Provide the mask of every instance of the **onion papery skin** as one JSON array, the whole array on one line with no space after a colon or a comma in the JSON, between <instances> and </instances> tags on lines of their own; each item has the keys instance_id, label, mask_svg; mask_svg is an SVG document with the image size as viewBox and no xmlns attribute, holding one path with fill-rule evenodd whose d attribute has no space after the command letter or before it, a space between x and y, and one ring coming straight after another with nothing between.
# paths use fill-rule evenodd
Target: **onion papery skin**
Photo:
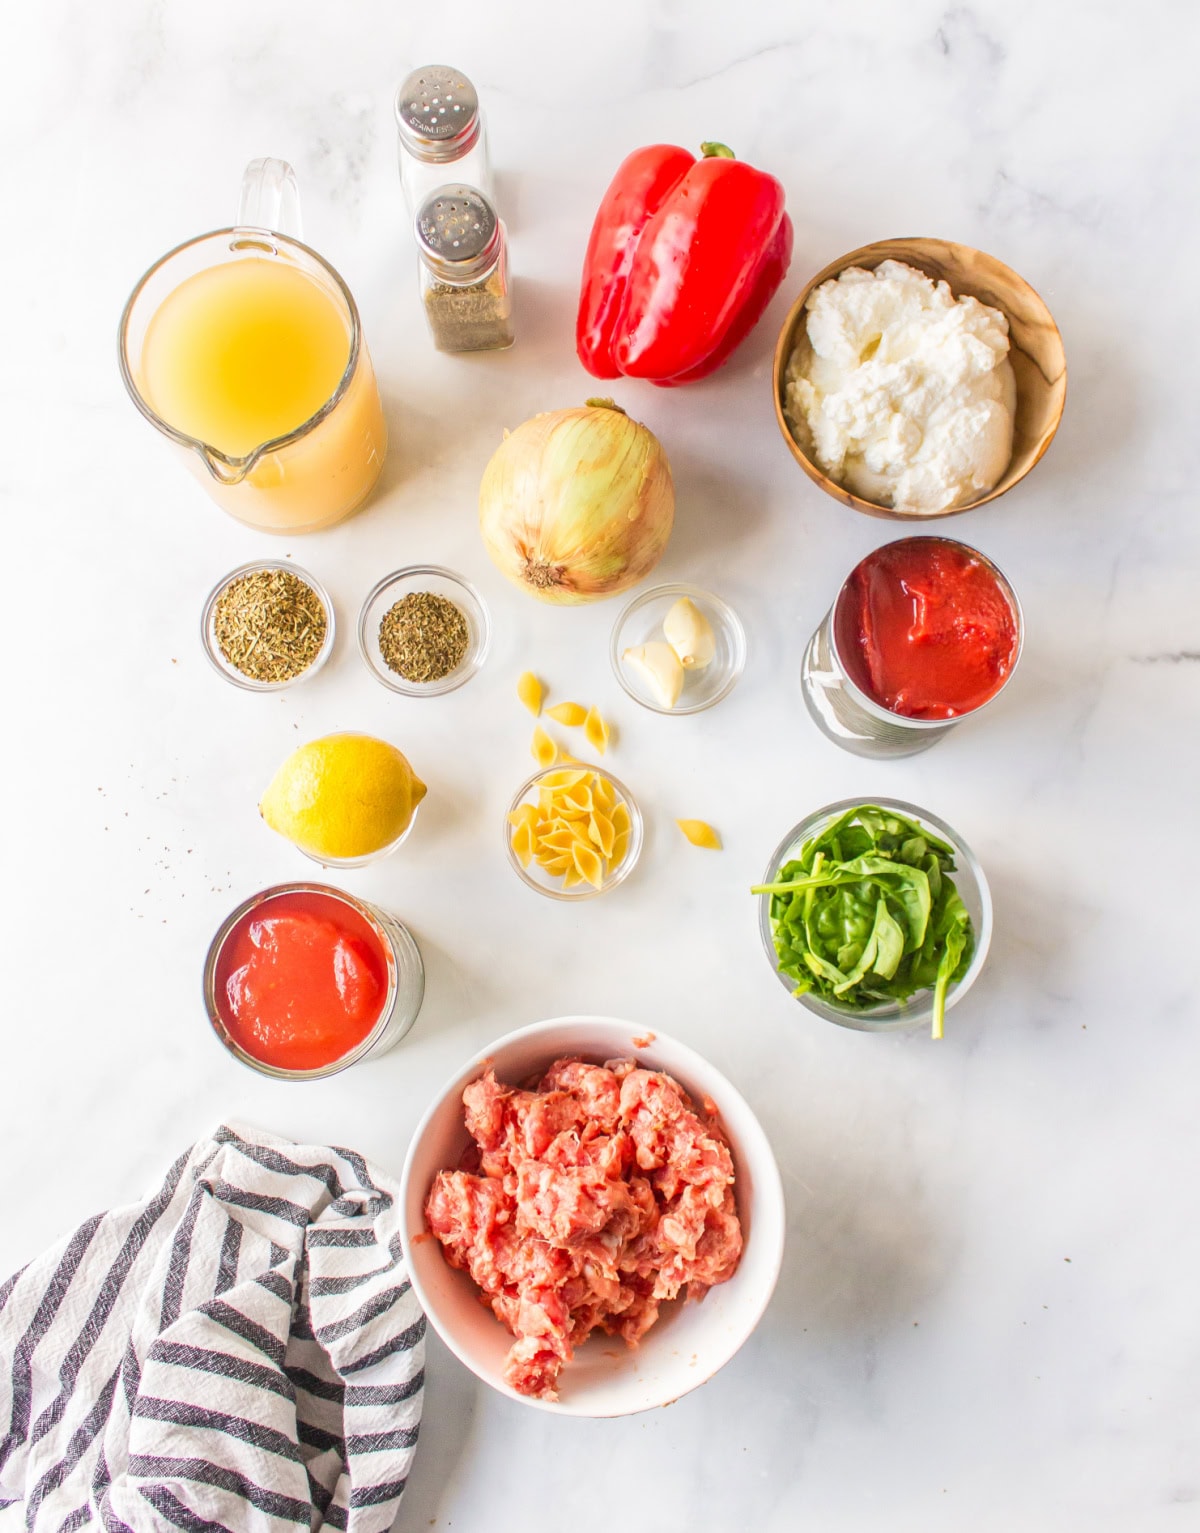
<instances>
[{"instance_id":1,"label":"onion papery skin","mask_svg":"<svg viewBox=\"0 0 1200 1533\"><path fill-rule=\"evenodd\" d=\"M674 520L674 485L666 454L654 434L610 404L588 406L538 414L507 435L486 467L480 487L480 529L490 557L509 580L544 602L574 606L620 594L644 578L657 565L668 540Z\"/></svg>"}]
</instances>

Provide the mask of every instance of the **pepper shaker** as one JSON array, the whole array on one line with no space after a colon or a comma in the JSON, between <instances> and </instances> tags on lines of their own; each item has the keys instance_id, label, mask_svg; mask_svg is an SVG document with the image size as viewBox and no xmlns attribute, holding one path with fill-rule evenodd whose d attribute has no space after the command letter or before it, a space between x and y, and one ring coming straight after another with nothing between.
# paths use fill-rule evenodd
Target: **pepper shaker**
<instances>
[{"instance_id":1,"label":"pepper shaker","mask_svg":"<svg viewBox=\"0 0 1200 1533\"><path fill-rule=\"evenodd\" d=\"M506 349L514 340L505 229L485 194L471 186L454 184L440 187L422 204L415 220L421 295L435 345L442 351L459 352Z\"/></svg>"},{"instance_id":2,"label":"pepper shaker","mask_svg":"<svg viewBox=\"0 0 1200 1533\"><path fill-rule=\"evenodd\" d=\"M394 105L398 137L401 184L410 217L414 218L430 194L450 181L476 187L490 200L494 199L485 125L476 89L462 72L447 66L437 65L415 69L399 86Z\"/></svg>"}]
</instances>

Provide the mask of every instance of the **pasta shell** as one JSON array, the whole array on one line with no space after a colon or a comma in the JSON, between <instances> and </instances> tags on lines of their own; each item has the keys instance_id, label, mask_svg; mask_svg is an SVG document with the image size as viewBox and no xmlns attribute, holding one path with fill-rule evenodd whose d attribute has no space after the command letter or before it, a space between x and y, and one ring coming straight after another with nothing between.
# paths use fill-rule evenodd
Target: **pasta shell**
<instances>
[{"instance_id":1,"label":"pasta shell","mask_svg":"<svg viewBox=\"0 0 1200 1533\"><path fill-rule=\"evenodd\" d=\"M678 819L676 823L687 840L694 846L706 849L721 850L722 844L719 835L715 829L704 821L693 819Z\"/></svg>"},{"instance_id":2,"label":"pasta shell","mask_svg":"<svg viewBox=\"0 0 1200 1533\"><path fill-rule=\"evenodd\" d=\"M558 750L555 742L539 724L535 728L531 744L531 753L539 767L544 768L552 766L557 758Z\"/></svg>"},{"instance_id":3,"label":"pasta shell","mask_svg":"<svg viewBox=\"0 0 1200 1533\"><path fill-rule=\"evenodd\" d=\"M542 781L540 786L544 789L570 789L589 777L589 772L583 768L576 769L565 769L548 774Z\"/></svg>"},{"instance_id":4,"label":"pasta shell","mask_svg":"<svg viewBox=\"0 0 1200 1533\"><path fill-rule=\"evenodd\" d=\"M581 877L597 889L602 886L604 874L604 866L598 853L592 848L580 842L573 849L572 855L575 867Z\"/></svg>"},{"instance_id":5,"label":"pasta shell","mask_svg":"<svg viewBox=\"0 0 1200 1533\"><path fill-rule=\"evenodd\" d=\"M596 708L592 707L587 713L584 723L584 733L589 744L601 755L605 754L610 738L610 728Z\"/></svg>"},{"instance_id":6,"label":"pasta shell","mask_svg":"<svg viewBox=\"0 0 1200 1533\"><path fill-rule=\"evenodd\" d=\"M595 812L589 817L588 828L588 836L600 850L605 858L611 858L616 833L612 821L602 813Z\"/></svg>"},{"instance_id":7,"label":"pasta shell","mask_svg":"<svg viewBox=\"0 0 1200 1533\"><path fill-rule=\"evenodd\" d=\"M534 851L534 835L532 823L526 820L517 825L512 835L512 847L523 867L528 868L533 857Z\"/></svg>"},{"instance_id":8,"label":"pasta shell","mask_svg":"<svg viewBox=\"0 0 1200 1533\"><path fill-rule=\"evenodd\" d=\"M541 682L532 672L526 671L520 676L517 686L518 698L535 718L540 714L545 690Z\"/></svg>"},{"instance_id":9,"label":"pasta shell","mask_svg":"<svg viewBox=\"0 0 1200 1533\"><path fill-rule=\"evenodd\" d=\"M571 701L565 701L547 710L549 716L562 725L569 727L576 727L584 723L588 715L588 710L578 703Z\"/></svg>"},{"instance_id":10,"label":"pasta shell","mask_svg":"<svg viewBox=\"0 0 1200 1533\"><path fill-rule=\"evenodd\" d=\"M581 783L563 794L560 807L567 815L577 812L588 814L592 812L594 805L591 789L587 784Z\"/></svg>"}]
</instances>

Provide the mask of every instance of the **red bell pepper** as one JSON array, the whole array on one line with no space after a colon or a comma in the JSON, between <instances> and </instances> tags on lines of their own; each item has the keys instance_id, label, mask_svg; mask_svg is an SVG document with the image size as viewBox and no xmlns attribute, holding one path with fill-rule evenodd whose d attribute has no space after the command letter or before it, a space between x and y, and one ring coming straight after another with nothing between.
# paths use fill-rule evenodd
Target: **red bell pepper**
<instances>
[{"instance_id":1,"label":"red bell pepper","mask_svg":"<svg viewBox=\"0 0 1200 1533\"><path fill-rule=\"evenodd\" d=\"M632 152L619 168L597 212L585 259L576 333L578 357L589 372L598 378L642 377L664 386L700 379L722 364L757 322L786 274L792 250L793 228L785 209L783 188L775 178L735 159L724 145L704 143L700 160L678 146L655 145Z\"/></svg>"}]
</instances>

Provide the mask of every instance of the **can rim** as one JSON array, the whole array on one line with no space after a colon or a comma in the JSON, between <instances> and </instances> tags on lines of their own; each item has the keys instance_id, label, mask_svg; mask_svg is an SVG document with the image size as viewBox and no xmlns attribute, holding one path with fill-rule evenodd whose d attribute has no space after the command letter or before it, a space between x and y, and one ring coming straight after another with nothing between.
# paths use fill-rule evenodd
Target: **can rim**
<instances>
[{"instance_id":1,"label":"can rim","mask_svg":"<svg viewBox=\"0 0 1200 1533\"><path fill-rule=\"evenodd\" d=\"M257 892L241 902L222 922L211 942L205 958L202 983L205 1008L214 1034L229 1053L241 1063L261 1074L280 1080L315 1080L339 1073L368 1055L388 1030L398 1004L400 987L399 958L394 941L379 911L373 906L334 886L308 881L300 881L270 886ZM379 940L387 965L388 985L379 1015L368 1034L351 1049L328 1064L304 1070L292 1069L271 1064L252 1055L230 1036L216 1000L216 974L220 956L231 934L249 912L284 894L319 894L348 906L367 922Z\"/></svg>"},{"instance_id":2,"label":"can rim","mask_svg":"<svg viewBox=\"0 0 1200 1533\"><path fill-rule=\"evenodd\" d=\"M844 688L867 714L878 721L919 732L935 732L948 729L969 718L975 717L1004 692L1016 671L1023 651L1025 631L1023 610L1012 584L996 562L972 545L936 532L906 536L881 545L860 559L844 580L828 612L828 639L830 651ZM916 718L887 709L864 691L852 677L837 643L837 616L839 607L856 572L883 549L898 543L912 543L921 541L933 541L952 545L965 551L985 565L993 573L1011 605L1016 622L1017 637L1015 651L1007 674L993 693L976 707L948 718L930 719Z\"/></svg>"}]
</instances>

